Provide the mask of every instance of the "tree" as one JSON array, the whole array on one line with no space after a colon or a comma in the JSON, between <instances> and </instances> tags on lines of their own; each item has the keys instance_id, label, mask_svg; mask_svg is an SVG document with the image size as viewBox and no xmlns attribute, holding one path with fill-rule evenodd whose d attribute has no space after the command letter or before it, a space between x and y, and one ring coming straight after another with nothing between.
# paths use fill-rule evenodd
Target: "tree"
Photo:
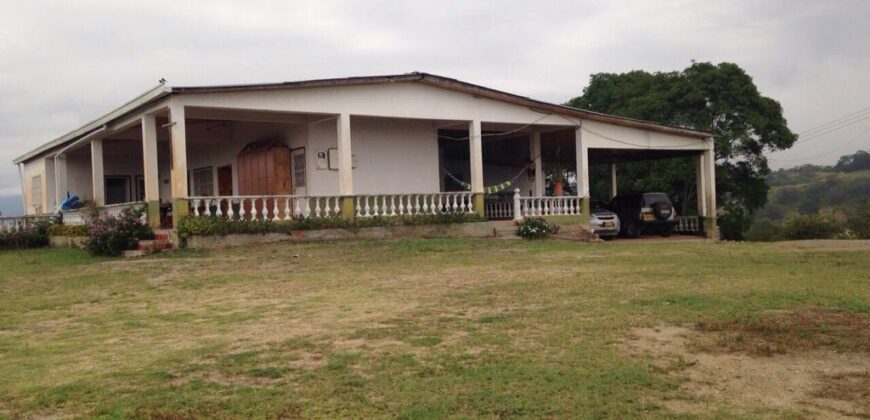
<instances>
[{"instance_id":1,"label":"tree","mask_svg":"<svg viewBox=\"0 0 870 420\"><path fill-rule=\"evenodd\" d=\"M840 172L852 172L864 170L870 170L870 152L860 150L851 155L845 155L840 157L834 169Z\"/></svg>"},{"instance_id":2,"label":"tree","mask_svg":"<svg viewBox=\"0 0 870 420\"><path fill-rule=\"evenodd\" d=\"M787 149L792 146L798 136L788 128L780 103L760 94L751 77L738 65L731 63L694 63L680 72L659 72L653 73L637 70L621 74L601 73L593 75L582 95L569 101L569 105L590 110L711 132L714 138L716 151L717 201L720 206L718 214L722 235L728 239L742 239L751 224L751 214L766 203L768 188L763 177L771 172L763 152ZM648 174L658 174L648 187L665 191L673 195L685 208L694 201L694 169L690 159L673 159L658 161L640 162L621 165L621 178L633 182L639 179L649 179Z\"/></svg>"}]
</instances>

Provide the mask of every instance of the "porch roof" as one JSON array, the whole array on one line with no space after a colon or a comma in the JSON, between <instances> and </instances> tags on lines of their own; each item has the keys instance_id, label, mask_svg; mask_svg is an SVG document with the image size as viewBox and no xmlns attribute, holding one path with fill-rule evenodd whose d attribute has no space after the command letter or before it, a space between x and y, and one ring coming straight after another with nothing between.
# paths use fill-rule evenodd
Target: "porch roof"
<instances>
[{"instance_id":1,"label":"porch roof","mask_svg":"<svg viewBox=\"0 0 870 420\"><path fill-rule=\"evenodd\" d=\"M161 84L147 91L112 111L15 159L13 163L18 164L51 150L64 146L103 128L107 125L169 95L192 93L211 93L285 89L394 83L401 82L417 82L441 88L462 92L481 97L578 118L652 131L701 139L712 137L712 133L681 127L670 126L636 119L600 113L542 101L442 76L421 72L414 72L403 74L322 79L276 83L172 87Z\"/></svg>"}]
</instances>

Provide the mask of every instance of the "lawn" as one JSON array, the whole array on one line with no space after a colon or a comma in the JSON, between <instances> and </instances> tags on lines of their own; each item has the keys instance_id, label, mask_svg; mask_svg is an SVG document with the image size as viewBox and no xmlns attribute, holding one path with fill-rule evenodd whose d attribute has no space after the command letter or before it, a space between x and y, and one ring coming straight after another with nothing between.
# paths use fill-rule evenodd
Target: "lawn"
<instances>
[{"instance_id":1,"label":"lawn","mask_svg":"<svg viewBox=\"0 0 870 420\"><path fill-rule=\"evenodd\" d=\"M0 253L0 418L56 416L124 418L257 417L652 417L798 417L825 414L800 401L782 406L695 392L688 384L698 380L692 356L701 364L713 356L760 362L813 356L822 362L842 353L853 367L868 360L870 348L863 348L862 323L870 318L870 243L857 241L792 244L709 243L583 243L556 241L442 240L400 240L306 244L280 244L203 252L182 250L142 259L102 259L71 250L47 249ZM675 327L706 335L688 339L694 350L678 357L631 345L631 338ZM870 369L865 383L858 375L859 393L848 392L852 379L843 380L844 391L823 398L845 400L841 415L864 405L863 384L870 383ZM822 399L823 382L806 385Z\"/></svg>"}]
</instances>

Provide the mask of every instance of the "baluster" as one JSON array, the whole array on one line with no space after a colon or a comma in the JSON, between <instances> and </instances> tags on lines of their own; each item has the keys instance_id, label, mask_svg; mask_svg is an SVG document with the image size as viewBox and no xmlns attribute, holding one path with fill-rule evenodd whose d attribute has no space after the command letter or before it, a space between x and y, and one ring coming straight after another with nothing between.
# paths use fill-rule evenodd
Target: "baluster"
<instances>
[{"instance_id":1,"label":"baluster","mask_svg":"<svg viewBox=\"0 0 870 420\"><path fill-rule=\"evenodd\" d=\"M274 198L273 201L273 208L272 210L273 212L271 221L278 221L279 219L279 215L278 198Z\"/></svg>"},{"instance_id":2,"label":"baluster","mask_svg":"<svg viewBox=\"0 0 870 420\"><path fill-rule=\"evenodd\" d=\"M294 209L293 212L294 216L299 217L303 215L303 211L300 205L300 202L304 199L300 198L294 198L293 201L293 205Z\"/></svg>"},{"instance_id":3,"label":"baluster","mask_svg":"<svg viewBox=\"0 0 870 420\"><path fill-rule=\"evenodd\" d=\"M364 209L363 216L368 218L370 210L369 200L369 196L362 196L362 197L364 200Z\"/></svg>"},{"instance_id":4,"label":"baluster","mask_svg":"<svg viewBox=\"0 0 870 420\"><path fill-rule=\"evenodd\" d=\"M194 201L194 215L195 217L199 217L200 215L199 209L200 201L201 200L197 199L195 200Z\"/></svg>"},{"instance_id":5,"label":"baluster","mask_svg":"<svg viewBox=\"0 0 870 420\"><path fill-rule=\"evenodd\" d=\"M244 220L246 215L245 203L246 199L240 197L239 202L239 208L240 206L239 214L239 218Z\"/></svg>"},{"instance_id":6,"label":"baluster","mask_svg":"<svg viewBox=\"0 0 870 420\"><path fill-rule=\"evenodd\" d=\"M421 195L422 202L421 209L421 214L425 214L428 213L429 209L429 207L427 201L427 196L425 195Z\"/></svg>"},{"instance_id":7,"label":"baluster","mask_svg":"<svg viewBox=\"0 0 870 420\"><path fill-rule=\"evenodd\" d=\"M257 220L258 214L258 210L256 204L258 199L254 198L250 198L252 199L249 199L250 203L250 210L249 214L251 220Z\"/></svg>"},{"instance_id":8,"label":"baluster","mask_svg":"<svg viewBox=\"0 0 870 420\"><path fill-rule=\"evenodd\" d=\"M283 220L288 221L291 219L291 211L290 204L291 198L289 197L288 196L285 200L284 212L284 216Z\"/></svg>"},{"instance_id":9,"label":"baluster","mask_svg":"<svg viewBox=\"0 0 870 420\"><path fill-rule=\"evenodd\" d=\"M262 218L264 221L269 220L268 210L267 203L268 200L265 198L261 198L261 214Z\"/></svg>"},{"instance_id":10,"label":"baluster","mask_svg":"<svg viewBox=\"0 0 870 420\"><path fill-rule=\"evenodd\" d=\"M414 202L412 212L411 214L414 215L418 214L419 206L419 195L415 195L412 195Z\"/></svg>"},{"instance_id":11,"label":"baluster","mask_svg":"<svg viewBox=\"0 0 870 420\"><path fill-rule=\"evenodd\" d=\"M356 216L361 217L362 217L362 209L361 202L363 198L362 196L358 196L356 197L355 198L355 203L356 207L355 208L355 212Z\"/></svg>"},{"instance_id":12,"label":"baluster","mask_svg":"<svg viewBox=\"0 0 870 420\"><path fill-rule=\"evenodd\" d=\"M340 204L341 198L337 197L332 197L332 199L334 203L334 214L335 216L339 216L341 212L341 208Z\"/></svg>"},{"instance_id":13,"label":"baluster","mask_svg":"<svg viewBox=\"0 0 870 420\"><path fill-rule=\"evenodd\" d=\"M322 210L319 197L315 197L314 200L315 205L314 209L314 213L315 217L320 218L322 214Z\"/></svg>"},{"instance_id":14,"label":"baluster","mask_svg":"<svg viewBox=\"0 0 870 420\"><path fill-rule=\"evenodd\" d=\"M216 209L216 213L217 217L222 218L223 214L223 212L221 208L221 204L223 200L223 198L218 198L216 201L217 204Z\"/></svg>"}]
</instances>

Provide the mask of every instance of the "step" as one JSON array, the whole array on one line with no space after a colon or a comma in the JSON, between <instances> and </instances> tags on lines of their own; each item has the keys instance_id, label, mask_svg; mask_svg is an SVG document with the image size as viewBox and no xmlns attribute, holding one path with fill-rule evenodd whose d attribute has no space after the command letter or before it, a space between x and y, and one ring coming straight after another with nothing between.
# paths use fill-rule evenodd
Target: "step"
<instances>
[{"instance_id":1,"label":"step","mask_svg":"<svg viewBox=\"0 0 870 420\"><path fill-rule=\"evenodd\" d=\"M153 252L140 249L135 249L137 250L127 250L122 253L123 257L128 258L133 258L145 256L150 254Z\"/></svg>"},{"instance_id":2,"label":"step","mask_svg":"<svg viewBox=\"0 0 870 420\"><path fill-rule=\"evenodd\" d=\"M174 248L173 244L168 240L155 239L153 240L140 240L137 245L137 250L142 250L157 251Z\"/></svg>"}]
</instances>

